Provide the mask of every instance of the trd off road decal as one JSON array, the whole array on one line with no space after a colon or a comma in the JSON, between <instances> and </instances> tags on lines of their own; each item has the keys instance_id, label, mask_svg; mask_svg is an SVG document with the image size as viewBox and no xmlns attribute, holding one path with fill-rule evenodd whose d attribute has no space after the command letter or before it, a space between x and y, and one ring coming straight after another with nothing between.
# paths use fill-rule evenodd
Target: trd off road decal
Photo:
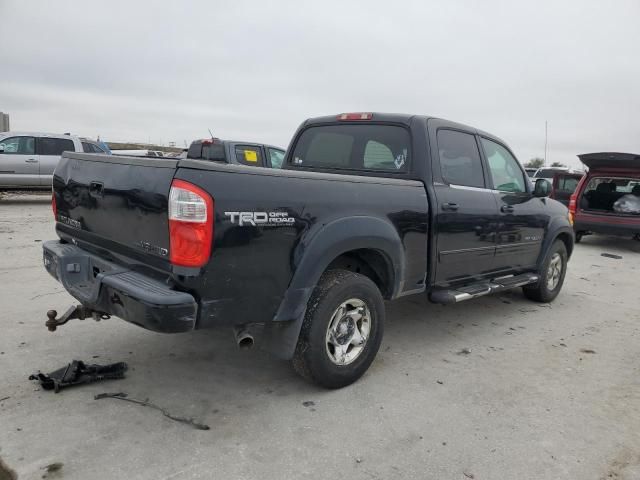
<instances>
[{"instance_id":1,"label":"trd off road decal","mask_svg":"<svg viewBox=\"0 0 640 480\"><path fill-rule=\"evenodd\" d=\"M247 225L258 226L292 226L295 222L295 217L290 217L287 212L276 211L264 212L255 211L253 212L225 212L225 216L229 218L232 223L241 226Z\"/></svg>"}]
</instances>

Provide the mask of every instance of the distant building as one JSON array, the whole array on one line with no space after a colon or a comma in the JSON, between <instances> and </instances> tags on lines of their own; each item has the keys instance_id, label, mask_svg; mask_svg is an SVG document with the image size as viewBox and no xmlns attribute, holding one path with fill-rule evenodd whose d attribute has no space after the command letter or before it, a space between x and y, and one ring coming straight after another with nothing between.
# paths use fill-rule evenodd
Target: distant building
<instances>
[{"instance_id":1,"label":"distant building","mask_svg":"<svg viewBox=\"0 0 640 480\"><path fill-rule=\"evenodd\" d=\"M9 114L6 114L2 112L0 112L0 132L5 132L10 131L10 127Z\"/></svg>"}]
</instances>

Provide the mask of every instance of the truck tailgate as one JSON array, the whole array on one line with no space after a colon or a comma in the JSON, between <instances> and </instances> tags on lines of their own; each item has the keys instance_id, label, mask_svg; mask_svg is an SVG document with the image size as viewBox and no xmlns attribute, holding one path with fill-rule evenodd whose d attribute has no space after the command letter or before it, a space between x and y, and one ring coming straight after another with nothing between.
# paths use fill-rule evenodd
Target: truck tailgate
<instances>
[{"instance_id":1,"label":"truck tailgate","mask_svg":"<svg viewBox=\"0 0 640 480\"><path fill-rule=\"evenodd\" d=\"M170 187L178 161L159 158L114 157L107 155L65 153L54 172L53 187L58 231L62 238L76 239L98 247L103 247L115 253L144 259L155 266L168 269L169 232L167 212Z\"/></svg>"}]
</instances>

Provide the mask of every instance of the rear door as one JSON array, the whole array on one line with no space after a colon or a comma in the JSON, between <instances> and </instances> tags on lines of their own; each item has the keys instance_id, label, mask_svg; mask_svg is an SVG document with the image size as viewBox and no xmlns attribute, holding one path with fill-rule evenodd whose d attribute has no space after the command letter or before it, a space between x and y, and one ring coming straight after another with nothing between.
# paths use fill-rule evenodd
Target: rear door
<instances>
[{"instance_id":1,"label":"rear door","mask_svg":"<svg viewBox=\"0 0 640 480\"><path fill-rule=\"evenodd\" d=\"M434 190L437 201L436 212L436 239L437 251L436 284L443 286L458 283L462 283L489 276L494 268L494 262L497 213L496 198L487 183L487 177L481 157L475 134L471 132L446 128L441 128L436 131L437 156L434 155Z\"/></svg>"},{"instance_id":2,"label":"rear door","mask_svg":"<svg viewBox=\"0 0 640 480\"><path fill-rule=\"evenodd\" d=\"M545 231L550 216L542 203L547 200L533 196L525 173L515 157L506 146L492 139L479 136L485 158L490 173L489 177L499 209L499 221L496 242L495 266L499 271L507 273L513 271L528 269L535 266L541 249Z\"/></svg>"},{"instance_id":3,"label":"rear door","mask_svg":"<svg viewBox=\"0 0 640 480\"><path fill-rule=\"evenodd\" d=\"M39 154L40 166L40 185L51 185L54 171L60 160L61 156L64 151L75 152L75 144L71 138L39 137L37 140L37 153Z\"/></svg>"},{"instance_id":4,"label":"rear door","mask_svg":"<svg viewBox=\"0 0 640 480\"><path fill-rule=\"evenodd\" d=\"M233 150L233 155L235 155L236 162L243 165L265 167L265 157L263 148L261 146L253 145L247 145L237 144Z\"/></svg>"},{"instance_id":5,"label":"rear door","mask_svg":"<svg viewBox=\"0 0 640 480\"><path fill-rule=\"evenodd\" d=\"M36 142L34 136L13 136L2 139L0 143L4 148L4 152L0 153L0 185L5 186L39 186L39 161L35 146Z\"/></svg>"}]
</instances>

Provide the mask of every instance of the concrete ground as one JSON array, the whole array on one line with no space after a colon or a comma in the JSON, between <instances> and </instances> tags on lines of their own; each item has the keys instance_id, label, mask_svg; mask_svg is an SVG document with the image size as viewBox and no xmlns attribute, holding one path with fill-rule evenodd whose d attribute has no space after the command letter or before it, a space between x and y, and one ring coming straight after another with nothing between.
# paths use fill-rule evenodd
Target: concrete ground
<instances>
[{"instance_id":1,"label":"concrete ground","mask_svg":"<svg viewBox=\"0 0 640 480\"><path fill-rule=\"evenodd\" d=\"M238 352L229 331L206 331L177 335L154 334L117 319L100 322L75 320L51 334L44 326L46 309L62 310L73 301L41 267L41 240L55 238L48 196L10 195L0 200L0 379L0 458L23 479L283 479L293 478L408 479L640 479L640 301L638 289L640 241L593 236L576 246L562 294L551 304L534 304L518 291L447 307L434 305L418 295L388 305L386 334L378 357L367 374L353 386L337 391L324 391L299 379L288 365L258 350ZM57 394L43 391L26 377L37 370L50 371L74 359L105 362L126 361L131 366L126 379L72 388ZM127 392L131 398L148 399L175 415L191 417L211 427L204 432L171 420L153 409L113 399L93 400L100 392ZM603 252L621 255L623 259L602 258Z\"/></svg>"}]
</instances>

